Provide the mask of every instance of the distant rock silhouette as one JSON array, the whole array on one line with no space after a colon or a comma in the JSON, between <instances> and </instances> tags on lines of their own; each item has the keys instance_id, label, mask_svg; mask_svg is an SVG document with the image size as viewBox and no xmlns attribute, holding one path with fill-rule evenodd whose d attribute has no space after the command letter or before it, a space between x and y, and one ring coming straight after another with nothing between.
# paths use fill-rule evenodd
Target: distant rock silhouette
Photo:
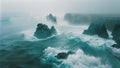
<instances>
[{"instance_id":1,"label":"distant rock silhouette","mask_svg":"<svg viewBox=\"0 0 120 68\"><path fill-rule=\"evenodd\" d=\"M47 21L54 22L52 23L57 24L57 18L51 14L47 15L49 16L46 16Z\"/></svg>"},{"instance_id":2,"label":"distant rock silhouette","mask_svg":"<svg viewBox=\"0 0 120 68\"><path fill-rule=\"evenodd\" d=\"M70 13L66 13L64 16L64 20L68 22L70 24L74 25L78 25L88 23L90 22L90 16L89 15L79 14Z\"/></svg>"},{"instance_id":3,"label":"distant rock silhouette","mask_svg":"<svg viewBox=\"0 0 120 68\"><path fill-rule=\"evenodd\" d=\"M58 53L56 57L59 59L67 59L67 58L70 54L74 54L74 52L70 51L66 52L68 53L64 52Z\"/></svg>"},{"instance_id":4,"label":"distant rock silhouette","mask_svg":"<svg viewBox=\"0 0 120 68\"><path fill-rule=\"evenodd\" d=\"M46 24L39 23L37 26L36 30L34 34L34 36L40 39L46 38L52 36L52 35L57 34L57 32L54 26L50 27L52 28L50 30Z\"/></svg>"},{"instance_id":5,"label":"distant rock silhouette","mask_svg":"<svg viewBox=\"0 0 120 68\"><path fill-rule=\"evenodd\" d=\"M92 35L98 35L100 37L104 38L108 38L109 37L106 29L105 24L101 23L91 23L88 29L86 30L84 30L83 34Z\"/></svg>"},{"instance_id":6,"label":"distant rock silhouette","mask_svg":"<svg viewBox=\"0 0 120 68\"><path fill-rule=\"evenodd\" d=\"M117 24L114 28L112 32L113 38L113 40L118 44L114 44L112 47L120 48L120 24Z\"/></svg>"},{"instance_id":7,"label":"distant rock silhouette","mask_svg":"<svg viewBox=\"0 0 120 68\"><path fill-rule=\"evenodd\" d=\"M90 24L90 22L93 22L97 20L98 22L101 21L105 23L105 24L109 24L110 26L111 23L115 24L116 23L120 23L120 15L116 15L115 13L115 15L111 14L87 14L73 13L66 13L64 16L64 20L68 22L69 24L76 25L86 24Z\"/></svg>"}]
</instances>

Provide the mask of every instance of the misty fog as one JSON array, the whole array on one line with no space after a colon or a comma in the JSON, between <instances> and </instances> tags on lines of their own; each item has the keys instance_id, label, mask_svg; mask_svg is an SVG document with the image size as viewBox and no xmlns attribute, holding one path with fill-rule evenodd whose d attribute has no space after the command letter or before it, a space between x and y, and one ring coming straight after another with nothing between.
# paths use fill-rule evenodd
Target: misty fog
<instances>
[{"instance_id":1,"label":"misty fog","mask_svg":"<svg viewBox=\"0 0 120 68\"><path fill-rule=\"evenodd\" d=\"M108 0L110 1L106 0L99 0L101 1L95 0L1 0L1 11L0 28L1 29L0 36L8 35L9 33L9 35L13 33L18 32L24 29L35 28L36 24L41 22L43 23L47 22L45 21L45 17L50 13L51 13L61 20L63 20L65 14L68 13L86 14L106 14L119 15L120 13L120 9L119 5L120 1L118 0ZM63 25L66 23L62 23ZM59 23L61 23L60 21Z\"/></svg>"},{"instance_id":2,"label":"misty fog","mask_svg":"<svg viewBox=\"0 0 120 68\"><path fill-rule=\"evenodd\" d=\"M120 68L120 0L0 0L0 68Z\"/></svg>"}]
</instances>

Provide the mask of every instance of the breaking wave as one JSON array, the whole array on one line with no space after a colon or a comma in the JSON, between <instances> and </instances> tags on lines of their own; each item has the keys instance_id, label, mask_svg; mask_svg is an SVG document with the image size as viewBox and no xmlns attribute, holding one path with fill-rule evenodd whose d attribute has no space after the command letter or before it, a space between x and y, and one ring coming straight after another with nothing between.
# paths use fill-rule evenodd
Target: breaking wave
<instances>
[{"instance_id":1,"label":"breaking wave","mask_svg":"<svg viewBox=\"0 0 120 68\"><path fill-rule=\"evenodd\" d=\"M67 59L61 60L60 60L55 57L58 53L62 52L66 52L68 50L63 50L50 47L49 47L43 51L45 52L44 56L44 62L51 63L53 63L55 68L111 68L111 66L109 64L105 63L103 63L99 57L95 57L93 56L87 55L80 49L76 50L75 54L69 55ZM58 62L61 62L59 65Z\"/></svg>"},{"instance_id":2,"label":"breaking wave","mask_svg":"<svg viewBox=\"0 0 120 68\"><path fill-rule=\"evenodd\" d=\"M66 31L59 26L56 26L59 31L58 35L54 36L44 39L38 39L33 36L33 33L35 32L30 32L35 30L29 30L21 32L24 36L23 35L23 39L17 40L20 38L15 38L15 41L3 44L0 44L0 64L1 62L0 67L5 68L11 67L13 66L17 68L19 67L24 68L62 68L120 68L120 49L112 48L111 45L113 45L115 42L113 40L109 39L106 40L95 35L96 36L90 36L82 34L81 34L82 29L80 27L66 27ZM67 52L69 51L73 51L74 53L75 54L71 54L66 58L68 59L57 59L55 56L59 53L63 52ZM74 31L75 32L70 32L72 31L70 30ZM71 28L71 30L69 29ZM18 37L18 35L16 36Z\"/></svg>"}]
</instances>

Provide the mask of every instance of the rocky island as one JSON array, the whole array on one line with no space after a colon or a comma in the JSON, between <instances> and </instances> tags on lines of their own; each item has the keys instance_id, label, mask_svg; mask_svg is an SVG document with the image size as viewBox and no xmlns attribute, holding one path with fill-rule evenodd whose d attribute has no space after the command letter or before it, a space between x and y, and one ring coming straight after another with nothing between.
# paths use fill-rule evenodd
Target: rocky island
<instances>
[{"instance_id":1,"label":"rocky island","mask_svg":"<svg viewBox=\"0 0 120 68\"><path fill-rule=\"evenodd\" d=\"M53 35L56 35L57 33L57 32L54 26L53 25L50 29L46 24L39 23L37 26L35 33L34 31L34 36L40 39L43 39L49 37Z\"/></svg>"}]
</instances>

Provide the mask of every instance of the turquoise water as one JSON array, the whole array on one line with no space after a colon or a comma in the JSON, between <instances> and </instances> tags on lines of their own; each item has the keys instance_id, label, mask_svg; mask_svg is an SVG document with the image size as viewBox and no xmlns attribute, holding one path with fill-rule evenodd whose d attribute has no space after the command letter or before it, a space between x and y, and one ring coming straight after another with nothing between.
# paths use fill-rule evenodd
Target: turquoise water
<instances>
[{"instance_id":1,"label":"turquoise water","mask_svg":"<svg viewBox=\"0 0 120 68\"><path fill-rule=\"evenodd\" d=\"M114 44L114 41L109 39L109 40L104 39L100 38L97 36L89 36L81 34L73 33L69 32L65 33L62 33L62 32L55 36L50 37L45 39L37 39L31 35L32 31L32 30L28 31L24 31L16 37L18 38L9 38L9 40L6 39L6 43L1 44L0 47L0 67L5 68L10 68L8 67L16 68L14 67L27 68L119 68L120 66L120 59L119 61L120 55L120 49L112 48L111 45ZM76 53L69 55L67 59L58 59L55 57L58 53L65 52L69 52L67 51L72 51ZM22 35L24 35L25 36L21 36L22 33ZM15 41L12 40L14 39ZM21 37L17 37L19 36ZM58 29L59 31L59 28ZM13 41L10 41L11 40Z\"/></svg>"},{"instance_id":2,"label":"turquoise water","mask_svg":"<svg viewBox=\"0 0 120 68\"><path fill-rule=\"evenodd\" d=\"M5 28L4 30L8 29L7 30L2 32L5 34L2 37L1 35L0 44L0 68L120 68L120 49L113 48L110 46L116 43L111 39L105 39L101 38L96 35L92 36L85 35L83 34L82 33L85 28L86 30L88 26L87 25L77 26L73 26L64 21L59 21L58 25L55 25L48 22L46 23L49 27L52 25L54 25L57 30L58 34L58 35L53 36L43 39L37 39L37 38L33 36L36 27L32 28L32 27L29 29L26 27L28 30L23 29L17 30L17 27L14 32L13 30L11 35L11 31L12 29L9 30L10 29L3 27ZM75 53L70 55L69 55L67 59L58 59L55 57L58 53L65 52L69 52L67 51L72 51ZM9 33L4 33L4 32L8 32ZM9 25L5 26L8 27L8 26ZM20 27L19 25L18 29ZM7 35L9 36L6 36Z\"/></svg>"}]
</instances>

